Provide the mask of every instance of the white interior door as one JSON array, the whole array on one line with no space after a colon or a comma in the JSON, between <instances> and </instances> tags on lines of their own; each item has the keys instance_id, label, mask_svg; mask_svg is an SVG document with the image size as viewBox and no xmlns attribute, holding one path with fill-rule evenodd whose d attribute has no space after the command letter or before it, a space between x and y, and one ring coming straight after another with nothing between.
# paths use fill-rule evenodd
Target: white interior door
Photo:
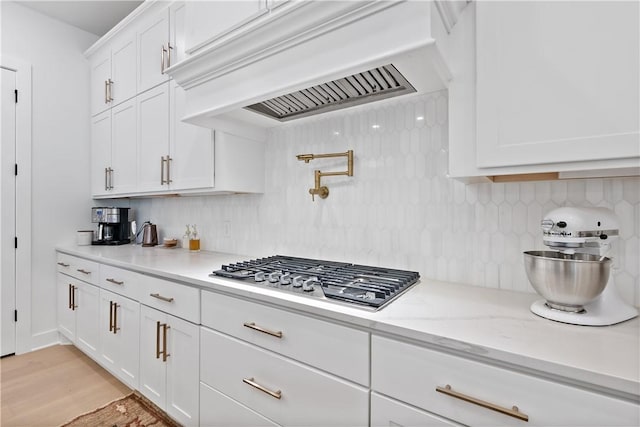
<instances>
[{"instance_id":1,"label":"white interior door","mask_svg":"<svg viewBox=\"0 0 640 427\"><path fill-rule=\"evenodd\" d=\"M16 309L15 286L15 250L14 239L16 235L15 224L15 209L16 197L15 193L16 135L16 105L15 101L16 79L15 72L4 68L0 68L1 116L0 128L1 138L0 161L0 280L0 314L1 332L0 355L4 356L15 352L16 342L16 327L14 314Z\"/></svg>"}]
</instances>

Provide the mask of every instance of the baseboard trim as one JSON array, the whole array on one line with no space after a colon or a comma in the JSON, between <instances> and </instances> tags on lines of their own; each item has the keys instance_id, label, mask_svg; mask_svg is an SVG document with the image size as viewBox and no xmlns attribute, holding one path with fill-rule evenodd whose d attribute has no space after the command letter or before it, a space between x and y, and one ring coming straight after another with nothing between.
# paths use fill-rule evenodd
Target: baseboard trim
<instances>
[{"instance_id":1,"label":"baseboard trim","mask_svg":"<svg viewBox=\"0 0 640 427\"><path fill-rule=\"evenodd\" d=\"M48 347L62 343L61 337L60 337L57 329L53 329L51 330L42 332L32 335L31 340L31 351L39 350Z\"/></svg>"}]
</instances>

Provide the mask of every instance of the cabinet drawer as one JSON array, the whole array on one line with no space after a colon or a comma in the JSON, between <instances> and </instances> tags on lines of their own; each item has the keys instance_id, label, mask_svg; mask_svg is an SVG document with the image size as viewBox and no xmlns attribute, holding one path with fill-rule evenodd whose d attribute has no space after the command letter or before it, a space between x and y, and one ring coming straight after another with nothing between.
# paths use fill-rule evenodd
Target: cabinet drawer
<instances>
[{"instance_id":1,"label":"cabinet drawer","mask_svg":"<svg viewBox=\"0 0 640 427\"><path fill-rule=\"evenodd\" d=\"M624 426L639 425L640 409L638 405L599 394L459 357L377 336L372 336L372 388L376 391L464 424L486 426L520 425L559 426L577 425L584 426ZM453 391L508 409L517 406L521 414L528 415L528 423L484 407L436 391L436 387L445 388L448 384Z\"/></svg>"},{"instance_id":2,"label":"cabinet drawer","mask_svg":"<svg viewBox=\"0 0 640 427\"><path fill-rule=\"evenodd\" d=\"M97 285L99 278L99 265L98 263L81 258L61 253L57 253L57 270L60 272L89 283Z\"/></svg>"},{"instance_id":3,"label":"cabinet drawer","mask_svg":"<svg viewBox=\"0 0 640 427\"><path fill-rule=\"evenodd\" d=\"M410 426L431 427L456 426L461 427L462 425L452 422L392 399L385 397L373 392L371 395L371 427L397 427Z\"/></svg>"},{"instance_id":4,"label":"cabinet drawer","mask_svg":"<svg viewBox=\"0 0 640 427\"><path fill-rule=\"evenodd\" d=\"M241 404L203 383L200 383L200 425L208 427L277 427L277 424L274 423Z\"/></svg>"},{"instance_id":5,"label":"cabinet drawer","mask_svg":"<svg viewBox=\"0 0 640 427\"><path fill-rule=\"evenodd\" d=\"M189 321L198 324L200 323L200 290L196 288L184 285L174 282L148 276L143 276L143 284L139 298L140 302L146 305Z\"/></svg>"},{"instance_id":6,"label":"cabinet drawer","mask_svg":"<svg viewBox=\"0 0 640 427\"><path fill-rule=\"evenodd\" d=\"M369 333L319 320L239 299L205 291L202 295L202 324L217 330L295 359L364 385L369 385Z\"/></svg>"},{"instance_id":7,"label":"cabinet drawer","mask_svg":"<svg viewBox=\"0 0 640 427\"><path fill-rule=\"evenodd\" d=\"M102 288L110 291L130 298L135 300L139 300L139 295L144 282L144 276L138 273L107 265L101 264L99 267L99 286Z\"/></svg>"},{"instance_id":8,"label":"cabinet drawer","mask_svg":"<svg viewBox=\"0 0 640 427\"><path fill-rule=\"evenodd\" d=\"M369 398L367 389L311 368L250 344L205 328L201 326L201 381L215 388L226 395L279 424L286 426L344 426L355 427L368 425Z\"/></svg>"}]
</instances>

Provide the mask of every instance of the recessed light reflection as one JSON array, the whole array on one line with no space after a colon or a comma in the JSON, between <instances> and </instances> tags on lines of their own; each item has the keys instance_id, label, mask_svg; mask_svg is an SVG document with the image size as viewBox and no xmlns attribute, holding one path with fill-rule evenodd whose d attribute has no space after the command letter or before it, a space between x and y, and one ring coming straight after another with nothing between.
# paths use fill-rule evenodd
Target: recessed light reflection
<instances>
[{"instance_id":1,"label":"recessed light reflection","mask_svg":"<svg viewBox=\"0 0 640 427\"><path fill-rule=\"evenodd\" d=\"M377 124L373 124L375 125L372 125L372 129L379 129L380 127L381 126Z\"/></svg>"},{"instance_id":2,"label":"recessed light reflection","mask_svg":"<svg viewBox=\"0 0 640 427\"><path fill-rule=\"evenodd\" d=\"M333 134L335 136L339 136L340 134L340 132L338 131L334 131Z\"/></svg>"},{"instance_id":3,"label":"recessed light reflection","mask_svg":"<svg viewBox=\"0 0 640 427\"><path fill-rule=\"evenodd\" d=\"M416 121L423 121L424 119L424 117L422 116L417 116L416 119Z\"/></svg>"}]
</instances>

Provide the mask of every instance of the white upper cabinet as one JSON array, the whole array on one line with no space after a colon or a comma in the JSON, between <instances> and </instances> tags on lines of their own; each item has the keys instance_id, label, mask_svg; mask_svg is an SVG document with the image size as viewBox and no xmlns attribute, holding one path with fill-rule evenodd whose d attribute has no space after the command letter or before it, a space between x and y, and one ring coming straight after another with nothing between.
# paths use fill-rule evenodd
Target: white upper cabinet
<instances>
[{"instance_id":1,"label":"white upper cabinet","mask_svg":"<svg viewBox=\"0 0 640 427\"><path fill-rule=\"evenodd\" d=\"M225 1L191 1L186 4L185 16L189 24L186 28L185 39L186 52L192 53L205 45L229 34L236 29L247 24L268 12L266 0L229 0Z\"/></svg>"},{"instance_id":2,"label":"white upper cabinet","mask_svg":"<svg viewBox=\"0 0 640 427\"><path fill-rule=\"evenodd\" d=\"M136 95L136 53L135 32L129 31L124 31L115 38L111 44L102 48L91 57L91 95L92 115L95 115Z\"/></svg>"},{"instance_id":3,"label":"white upper cabinet","mask_svg":"<svg viewBox=\"0 0 640 427\"><path fill-rule=\"evenodd\" d=\"M458 65L450 90L450 175L457 177L463 176L608 170L640 166L639 99L640 51L639 36L639 3L596 1L555 2L520 1L516 2L478 2L464 12L472 14L475 9L475 22L471 19L466 27L459 24L453 29L453 35L468 49L465 56L475 59L473 63L456 60Z\"/></svg>"},{"instance_id":4,"label":"white upper cabinet","mask_svg":"<svg viewBox=\"0 0 640 427\"><path fill-rule=\"evenodd\" d=\"M137 96L138 116L137 120L140 156L138 160L138 191L161 191L167 180L165 173L165 156L168 152L169 146L169 91L168 82Z\"/></svg>"},{"instance_id":5,"label":"white upper cabinet","mask_svg":"<svg viewBox=\"0 0 640 427\"><path fill-rule=\"evenodd\" d=\"M638 2L483 2L477 9L477 121L478 167L485 167L623 158L639 154L639 70Z\"/></svg>"},{"instance_id":6,"label":"white upper cabinet","mask_svg":"<svg viewBox=\"0 0 640 427\"><path fill-rule=\"evenodd\" d=\"M143 92L155 86L168 80L168 76L164 72L170 65L173 60L173 47L170 42L169 33L169 9L163 9L157 12L152 12L144 16L138 26L137 36L139 53L138 58L138 92Z\"/></svg>"}]
</instances>

